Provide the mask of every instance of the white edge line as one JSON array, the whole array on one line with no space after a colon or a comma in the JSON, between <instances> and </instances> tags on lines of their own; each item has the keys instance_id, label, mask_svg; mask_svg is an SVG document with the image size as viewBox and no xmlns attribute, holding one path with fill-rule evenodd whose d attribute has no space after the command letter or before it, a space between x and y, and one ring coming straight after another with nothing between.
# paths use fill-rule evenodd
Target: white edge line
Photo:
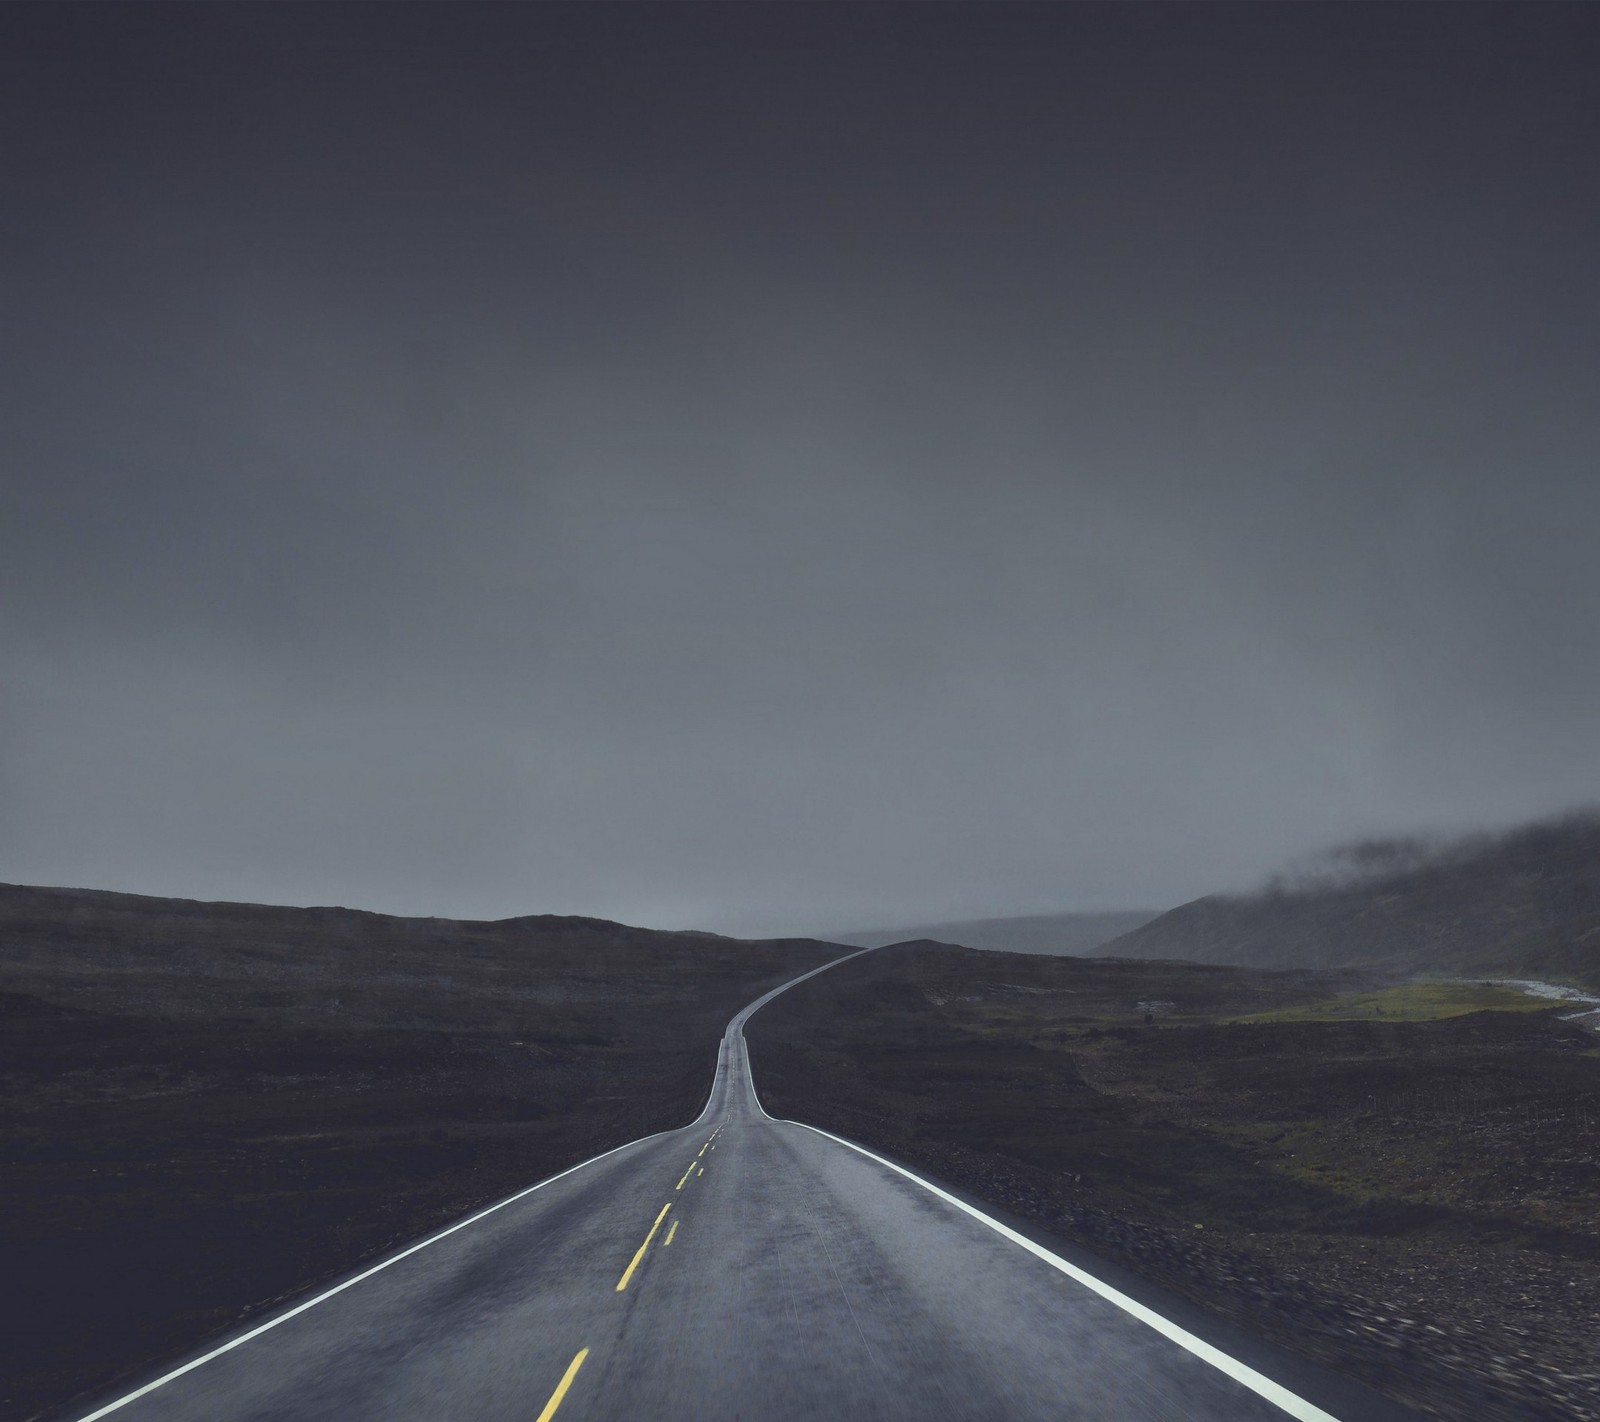
<instances>
[{"instance_id":1,"label":"white edge line","mask_svg":"<svg viewBox=\"0 0 1600 1422\"><path fill-rule=\"evenodd\" d=\"M1302 1422L1339 1422L1336 1418L1151 1309L934 1184L852 1142L804 1122L785 1121L833 1141L902 1176L975 1219L1105 1299Z\"/></svg>"},{"instance_id":2,"label":"white edge line","mask_svg":"<svg viewBox=\"0 0 1600 1422\"><path fill-rule=\"evenodd\" d=\"M425 1248L548 1185L630 1147L674 1131L664 1131L630 1141L573 1166L510 1196L385 1259L379 1263L280 1314L131 1392L80 1418L78 1422L93 1422L156 1390L179 1377L232 1350Z\"/></svg>"},{"instance_id":3,"label":"white edge line","mask_svg":"<svg viewBox=\"0 0 1600 1422\"><path fill-rule=\"evenodd\" d=\"M718 1059L706 1105L689 1126L653 1133L613 1148L532 1185L392 1255L364 1271L283 1312L81 1418L77 1422L94 1422L268 1331L421 1250L548 1185L634 1145L699 1125L710 1111L726 1069L728 1040L726 1032L719 1042ZM832 960L768 992L736 1016L746 1016L788 988L860 953L854 953Z\"/></svg>"},{"instance_id":4,"label":"white edge line","mask_svg":"<svg viewBox=\"0 0 1600 1422\"><path fill-rule=\"evenodd\" d=\"M920 1176L848 1140L803 1122L783 1121L819 1135L860 1154L912 1182L1001 1235L1238 1382L1300 1422L1339 1422L1334 1416L1108 1284ZM752 1100L763 1118L779 1121L766 1111L756 1091L753 1074L747 1067L746 1077Z\"/></svg>"}]
</instances>

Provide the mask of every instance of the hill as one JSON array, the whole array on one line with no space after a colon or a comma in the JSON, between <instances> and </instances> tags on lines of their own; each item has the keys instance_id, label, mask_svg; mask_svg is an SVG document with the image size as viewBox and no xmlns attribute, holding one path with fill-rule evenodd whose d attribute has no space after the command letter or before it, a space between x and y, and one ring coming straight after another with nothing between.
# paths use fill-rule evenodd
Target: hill
<instances>
[{"instance_id":1,"label":"hill","mask_svg":"<svg viewBox=\"0 0 1600 1422\"><path fill-rule=\"evenodd\" d=\"M708 934L656 932L594 919L547 916L484 922L400 918L352 910L193 902L96 891L0 886L0 1172L8 1181L0 1244L13 1304L0 1331L0 1418L22 1418L194 1342L238 1317L603 1149L690 1120L704 1103L726 1019L764 989L839 955L839 948L808 940L748 942Z\"/></svg>"},{"instance_id":2,"label":"hill","mask_svg":"<svg viewBox=\"0 0 1600 1422\"><path fill-rule=\"evenodd\" d=\"M1600 815L1581 814L1529 825L1504 834L1476 836L1436 847L1414 841L1378 841L1339 850L1318 868L1251 896L1210 896L1179 906L1098 949L1111 956L1298 968L1370 967L1412 973L1540 978L1600 988Z\"/></svg>"},{"instance_id":3,"label":"hill","mask_svg":"<svg viewBox=\"0 0 1600 1422\"><path fill-rule=\"evenodd\" d=\"M1101 946L1138 928L1156 916L1154 909L1111 912L1017 916L959 921L883 930L863 931L837 936L836 941L854 946L876 948L907 941L931 940L984 950L1062 956L1089 955Z\"/></svg>"}]
</instances>

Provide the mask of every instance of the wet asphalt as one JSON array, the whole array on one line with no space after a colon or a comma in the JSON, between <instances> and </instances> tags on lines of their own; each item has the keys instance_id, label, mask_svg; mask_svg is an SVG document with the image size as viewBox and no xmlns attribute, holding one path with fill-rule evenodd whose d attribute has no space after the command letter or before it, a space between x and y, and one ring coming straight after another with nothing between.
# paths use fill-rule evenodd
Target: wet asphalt
<instances>
[{"instance_id":1,"label":"wet asphalt","mask_svg":"<svg viewBox=\"0 0 1600 1422\"><path fill-rule=\"evenodd\" d=\"M741 1027L772 993L743 1010L728 1027L706 1110L692 1126L635 1142L533 1188L274 1323L215 1355L218 1340L199 1350L185 1372L125 1401L114 1395L72 1414L137 1422L583 1422L636 1418L659 1422L792 1422L845 1419L1091 1422L1241 1422L1297 1416L1315 1422L1394 1422L1412 1416L1341 1380L1261 1345L1248 1350L1254 1367L1292 1388L1287 1410L919 1183L823 1134L766 1116L753 1088Z\"/></svg>"}]
</instances>

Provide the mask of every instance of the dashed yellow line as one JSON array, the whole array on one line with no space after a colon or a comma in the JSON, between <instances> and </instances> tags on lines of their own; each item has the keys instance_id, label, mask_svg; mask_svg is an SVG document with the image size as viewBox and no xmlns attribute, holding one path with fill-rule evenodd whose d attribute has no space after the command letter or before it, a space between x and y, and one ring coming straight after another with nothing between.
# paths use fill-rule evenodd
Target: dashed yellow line
<instances>
[{"instance_id":1,"label":"dashed yellow line","mask_svg":"<svg viewBox=\"0 0 1600 1422\"><path fill-rule=\"evenodd\" d=\"M695 1162L691 1162L683 1176L675 1186L675 1190L681 1190L696 1168Z\"/></svg>"},{"instance_id":2,"label":"dashed yellow line","mask_svg":"<svg viewBox=\"0 0 1600 1422\"><path fill-rule=\"evenodd\" d=\"M560 1405L589 1352L588 1347L579 1350L567 1368L541 1413L537 1417L536 1422L550 1422Z\"/></svg>"},{"instance_id":3,"label":"dashed yellow line","mask_svg":"<svg viewBox=\"0 0 1600 1422\"><path fill-rule=\"evenodd\" d=\"M672 1242L680 1221L675 1218L670 1224L668 1232L663 1241L663 1247L669 1246Z\"/></svg>"},{"instance_id":4,"label":"dashed yellow line","mask_svg":"<svg viewBox=\"0 0 1600 1422\"><path fill-rule=\"evenodd\" d=\"M704 1172L704 1166L700 1166L696 1168L699 1176L703 1176Z\"/></svg>"},{"instance_id":5,"label":"dashed yellow line","mask_svg":"<svg viewBox=\"0 0 1600 1422\"><path fill-rule=\"evenodd\" d=\"M614 1291L620 1292L624 1290L633 1274L643 1258L661 1223L671 1208L669 1201L657 1216L644 1241L636 1252L617 1284Z\"/></svg>"}]
</instances>

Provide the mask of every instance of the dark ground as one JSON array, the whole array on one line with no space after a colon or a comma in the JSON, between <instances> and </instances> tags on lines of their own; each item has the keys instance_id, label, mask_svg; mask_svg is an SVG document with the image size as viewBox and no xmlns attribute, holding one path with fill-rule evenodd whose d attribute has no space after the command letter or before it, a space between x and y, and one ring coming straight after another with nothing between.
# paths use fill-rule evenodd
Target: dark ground
<instances>
[{"instance_id":1,"label":"dark ground","mask_svg":"<svg viewBox=\"0 0 1600 1422\"><path fill-rule=\"evenodd\" d=\"M1358 999L1390 1003L1386 1018L1309 1020L1380 985L1358 977L1180 964L999 955L930 944L882 950L795 988L753 1018L747 1031L756 1083L771 1114L814 1123L887 1152L1045 1225L1433 1415L1458 1421L1600 1417L1600 1056L1594 1036L1550 1011L1484 1011L1417 1021L1392 1020L1398 1012L1462 1011L1480 990L1422 986ZM1264 1013L1281 1021L1230 1021Z\"/></svg>"},{"instance_id":2,"label":"dark ground","mask_svg":"<svg viewBox=\"0 0 1600 1422\"><path fill-rule=\"evenodd\" d=\"M0 1418L24 1418L186 1348L237 1319L610 1146L691 1120L704 1104L725 1022L762 990L839 954L809 940L750 943L707 935L656 933L593 920L550 918L470 923L0 887L0 1155L4 1176Z\"/></svg>"}]
</instances>

